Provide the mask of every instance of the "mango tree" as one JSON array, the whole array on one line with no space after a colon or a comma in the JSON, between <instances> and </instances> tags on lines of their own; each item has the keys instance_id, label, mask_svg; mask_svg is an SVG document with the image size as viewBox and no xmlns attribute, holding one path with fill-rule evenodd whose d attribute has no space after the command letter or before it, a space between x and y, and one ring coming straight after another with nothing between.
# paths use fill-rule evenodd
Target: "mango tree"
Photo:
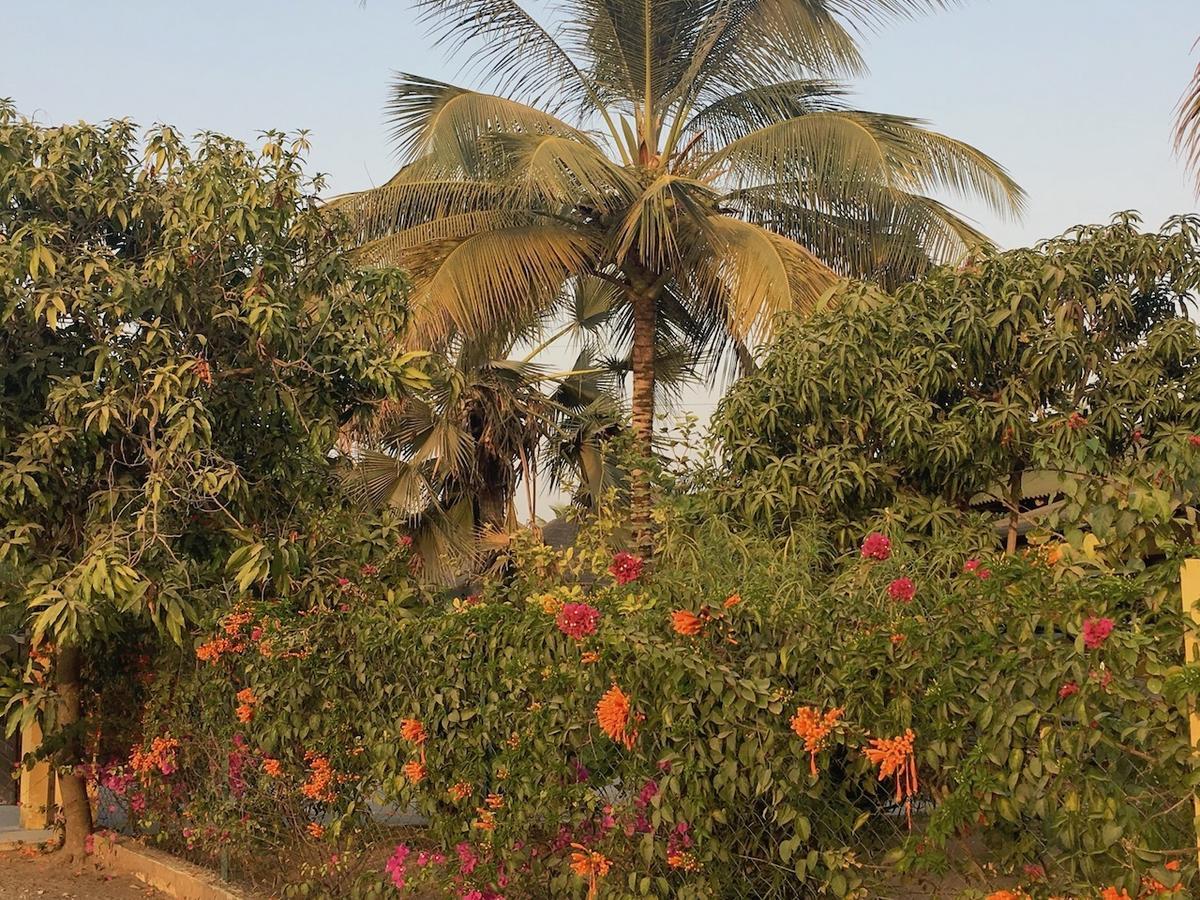
<instances>
[{"instance_id":1,"label":"mango tree","mask_svg":"<svg viewBox=\"0 0 1200 900\"><path fill-rule=\"evenodd\" d=\"M180 642L196 607L248 591L287 564L292 523L330 499L330 454L341 430L376 404L424 384L420 355L401 351L395 337L406 326L405 283L395 270L359 271L342 252L338 228L317 210L317 183L303 175L304 139L268 134L260 153L224 136L202 135L192 146L168 127L155 128L143 140L128 121L46 128L19 117L10 104L0 104L0 595L4 617L27 634L32 650L22 669L8 672L0 698L7 701L8 732L40 715L59 775L68 853L80 856L93 823L80 770L86 728L88 653L134 627Z\"/></svg>"}]
</instances>

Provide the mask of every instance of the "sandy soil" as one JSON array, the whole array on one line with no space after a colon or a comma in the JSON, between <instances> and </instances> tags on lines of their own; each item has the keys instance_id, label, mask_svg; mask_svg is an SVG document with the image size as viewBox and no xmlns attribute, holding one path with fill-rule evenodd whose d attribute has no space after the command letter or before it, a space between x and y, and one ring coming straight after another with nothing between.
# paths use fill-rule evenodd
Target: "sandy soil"
<instances>
[{"instance_id":1,"label":"sandy soil","mask_svg":"<svg viewBox=\"0 0 1200 900\"><path fill-rule=\"evenodd\" d=\"M149 898L162 898L167 896L131 878L110 875L93 864L87 864L78 871L67 867L56 854L28 856L20 852L1 852L0 857L0 900L34 900L39 897L48 900L60 900L65 897L74 900L145 900Z\"/></svg>"}]
</instances>

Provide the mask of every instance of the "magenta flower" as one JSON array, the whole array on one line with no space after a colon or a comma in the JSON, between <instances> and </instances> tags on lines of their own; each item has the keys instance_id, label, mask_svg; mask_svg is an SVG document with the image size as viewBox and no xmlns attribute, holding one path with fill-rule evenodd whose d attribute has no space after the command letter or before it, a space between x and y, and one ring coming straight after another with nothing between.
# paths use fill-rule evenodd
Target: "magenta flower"
<instances>
[{"instance_id":1,"label":"magenta flower","mask_svg":"<svg viewBox=\"0 0 1200 900\"><path fill-rule=\"evenodd\" d=\"M1089 617L1083 622L1082 633L1085 645L1090 650L1099 649L1106 641L1114 629L1114 621L1109 618L1093 618Z\"/></svg>"},{"instance_id":2,"label":"magenta flower","mask_svg":"<svg viewBox=\"0 0 1200 900\"><path fill-rule=\"evenodd\" d=\"M556 625L562 632L575 639L580 640L595 633L600 619L600 611L587 603L568 603L563 605L556 617Z\"/></svg>"},{"instance_id":3,"label":"magenta flower","mask_svg":"<svg viewBox=\"0 0 1200 900\"><path fill-rule=\"evenodd\" d=\"M861 547L861 554L863 558L882 561L890 558L891 548L890 540L883 534L876 532L872 532L865 539Z\"/></svg>"},{"instance_id":4,"label":"magenta flower","mask_svg":"<svg viewBox=\"0 0 1200 900\"><path fill-rule=\"evenodd\" d=\"M902 577L894 580L889 584L887 590L889 597L899 602L906 603L910 603L914 599L916 590L915 585L912 580L906 577Z\"/></svg>"},{"instance_id":5,"label":"magenta flower","mask_svg":"<svg viewBox=\"0 0 1200 900\"><path fill-rule=\"evenodd\" d=\"M614 555L608 571L612 574L618 585L624 585L636 580L641 576L644 565L644 559L623 551Z\"/></svg>"}]
</instances>

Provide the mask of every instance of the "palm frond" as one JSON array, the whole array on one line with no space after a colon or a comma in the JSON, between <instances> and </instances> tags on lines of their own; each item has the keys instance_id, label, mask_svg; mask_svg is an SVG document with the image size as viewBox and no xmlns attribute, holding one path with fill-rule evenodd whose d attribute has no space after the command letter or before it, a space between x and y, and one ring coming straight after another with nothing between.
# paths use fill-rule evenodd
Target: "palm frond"
<instances>
[{"instance_id":1,"label":"palm frond","mask_svg":"<svg viewBox=\"0 0 1200 900\"><path fill-rule=\"evenodd\" d=\"M841 275L892 286L920 275L936 264L954 262L974 247L991 246L989 238L943 203L929 197L870 185L855 185L849 190L830 185L765 184L730 192L721 201L740 217L788 237L801 244Z\"/></svg>"},{"instance_id":2,"label":"palm frond","mask_svg":"<svg viewBox=\"0 0 1200 900\"><path fill-rule=\"evenodd\" d=\"M553 113L569 109L579 116L601 104L590 77L584 73L550 31L515 0L419 0L417 6L432 25L435 39L453 52L470 49L471 67L487 81L494 84L498 93L519 96L534 105L544 105Z\"/></svg>"},{"instance_id":3,"label":"palm frond","mask_svg":"<svg viewBox=\"0 0 1200 900\"><path fill-rule=\"evenodd\" d=\"M681 129L684 133L703 134L706 147L720 147L753 131L775 123L811 113L846 108L842 99L849 91L842 83L821 79L794 79L789 81L760 85L724 94L696 112Z\"/></svg>"},{"instance_id":4,"label":"palm frond","mask_svg":"<svg viewBox=\"0 0 1200 900\"><path fill-rule=\"evenodd\" d=\"M809 113L761 127L712 150L699 168L705 174L720 170L738 187L765 182L884 186L911 192L949 190L962 196L979 197L997 212L1015 215L1023 208L1025 193L998 163L969 145L921 127L916 120L890 115L847 110L834 110Z\"/></svg>"},{"instance_id":5,"label":"palm frond","mask_svg":"<svg viewBox=\"0 0 1200 900\"><path fill-rule=\"evenodd\" d=\"M758 343L769 331L775 319L784 312L811 308L836 281L834 273L800 244L754 224L727 217L714 217L712 224L714 240L696 253L690 281L701 305L719 304L726 332L735 339L752 346Z\"/></svg>"},{"instance_id":6,"label":"palm frond","mask_svg":"<svg viewBox=\"0 0 1200 900\"><path fill-rule=\"evenodd\" d=\"M715 196L707 184L681 175L663 173L654 180L628 208L624 219L613 235L612 258L623 259L632 252L644 264L654 270L670 267L678 263L681 256L680 244L683 230L680 226L697 231L705 229L715 207Z\"/></svg>"},{"instance_id":7,"label":"palm frond","mask_svg":"<svg viewBox=\"0 0 1200 900\"><path fill-rule=\"evenodd\" d=\"M427 342L435 345L456 333L482 335L515 327L554 304L563 296L563 288L576 273L590 269L597 251L594 238L580 231L555 223L514 226L478 233L456 240L411 249L405 257L414 282L411 299L413 339L419 346Z\"/></svg>"},{"instance_id":8,"label":"palm frond","mask_svg":"<svg viewBox=\"0 0 1200 900\"><path fill-rule=\"evenodd\" d=\"M392 127L392 138L402 159L413 161L425 157L443 172L460 172L469 177L485 175L495 160L495 139L503 135L567 135L580 143L594 145L592 138L549 112L511 99L409 74L399 73L393 82L385 116Z\"/></svg>"},{"instance_id":9,"label":"palm frond","mask_svg":"<svg viewBox=\"0 0 1200 900\"><path fill-rule=\"evenodd\" d=\"M416 515L427 508L434 501L435 493L427 475L419 464L371 449L358 450L353 461L341 466L336 470L348 494L376 510L388 507L396 509L407 515Z\"/></svg>"},{"instance_id":10,"label":"palm frond","mask_svg":"<svg viewBox=\"0 0 1200 900\"><path fill-rule=\"evenodd\" d=\"M345 217L360 244L443 217L454 216L485 211L502 211L520 205L521 193L517 187L494 180L488 181L433 173L432 166L422 162L404 168L385 184L377 188L338 196L331 199L323 208L331 215Z\"/></svg>"},{"instance_id":11,"label":"palm frond","mask_svg":"<svg viewBox=\"0 0 1200 900\"><path fill-rule=\"evenodd\" d=\"M1189 168L1194 170L1197 190L1200 193L1200 65L1198 65L1190 85L1181 99L1177 110L1178 118L1175 139L1176 150L1182 157Z\"/></svg>"},{"instance_id":12,"label":"palm frond","mask_svg":"<svg viewBox=\"0 0 1200 900\"><path fill-rule=\"evenodd\" d=\"M602 211L623 208L637 192L637 183L623 167L613 162L594 144L580 142L573 137L556 134L520 135L507 136L498 143L508 157L505 166L506 175L524 194L527 204L539 203L568 208L586 206Z\"/></svg>"}]
</instances>

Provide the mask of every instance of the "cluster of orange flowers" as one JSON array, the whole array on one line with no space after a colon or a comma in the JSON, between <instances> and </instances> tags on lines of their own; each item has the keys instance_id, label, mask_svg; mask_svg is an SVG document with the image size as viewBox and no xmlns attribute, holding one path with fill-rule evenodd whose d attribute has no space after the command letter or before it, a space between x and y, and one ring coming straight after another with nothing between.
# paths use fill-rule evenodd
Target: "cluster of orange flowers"
<instances>
[{"instance_id":1,"label":"cluster of orange flowers","mask_svg":"<svg viewBox=\"0 0 1200 900\"><path fill-rule=\"evenodd\" d=\"M315 840L320 840L324 834L324 828L320 823L314 822L310 822L308 825L306 830L309 836Z\"/></svg>"},{"instance_id":2,"label":"cluster of orange flowers","mask_svg":"<svg viewBox=\"0 0 1200 900\"><path fill-rule=\"evenodd\" d=\"M253 616L250 612L243 610L235 610L225 617L222 621L221 626L226 635L231 636L236 636L240 634L243 629L253 621Z\"/></svg>"},{"instance_id":3,"label":"cluster of orange flowers","mask_svg":"<svg viewBox=\"0 0 1200 900\"><path fill-rule=\"evenodd\" d=\"M685 610L677 610L671 613L672 626L676 633L685 636L696 636L702 633L707 616L701 616Z\"/></svg>"},{"instance_id":4,"label":"cluster of orange flowers","mask_svg":"<svg viewBox=\"0 0 1200 900\"><path fill-rule=\"evenodd\" d=\"M144 775L156 769L165 775L171 774L175 769L175 754L179 747L179 741L169 736L160 736L153 738L149 751L143 751L141 747L134 747L130 756L130 767L139 774Z\"/></svg>"},{"instance_id":5,"label":"cluster of orange flowers","mask_svg":"<svg viewBox=\"0 0 1200 900\"><path fill-rule=\"evenodd\" d=\"M267 757L264 757L262 761L262 769L269 777L276 778L283 776L282 765L279 759Z\"/></svg>"},{"instance_id":6,"label":"cluster of orange flowers","mask_svg":"<svg viewBox=\"0 0 1200 900\"><path fill-rule=\"evenodd\" d=\"M623 745L630 750L637 738L637 731L630 728L631 706L629 698L614 682L609 690L601 697L596 707L596 714L599 727L614 741Z\"/></svg>"},{"instance_id":7,"label":"cluster of orange flowers","mask_svg":"<svg viewBox=\"0 0 1200 900\"><path fill-rule=\"evenodd\" d=\"M714 618L709 612L703 609L699 614L686 610L676 610L671 613L671 623L674 631L683 636L694 637L703 633L705 626ZM735 593L727 597L722 605L723 609L727 610L741 603L741 595ZM717 618L721 617L718 612Z\"/></svg>"},{"instance_id":8,"label":"cluster of orange flowers","mask_svg":"<svg viewBox=\"0 0 1200 900\"><path fill-rule=\"evenodd\" d=\"M401 727L400 732L402 739L417 745L423 744L427 738L427 734L422 724L418 719L406 718L401 721Z\"/></svg>"},{"instance_id":9,"label":"cluster of orange flowers","mask_svg":"<svg viewBox=\"0 0 1200 900\"><path fill-rule=\"evenodd\" d=\"M199 646L196 650L196 658L215 666L224 655L241 653L245 648L244 643L225 637L217 637Z\"/></svg>"},{"instance_id":10,"label":"cluster of orange flowers","mask_svg":"<svg viewBox=\"0 0 1200 900\"><path fill-rule=\"evenodd\" d=\"M889 777L895 777L895 799L897 803L904 803L911 829L911 799L918 790L917 768L914 751L915 734L911 729L907 729L904 735L893 738L873 738L864 752L870 761L880 767L879 780L882 781Z\"/></svg>"},{"instance_id":11,"label":"cluster of orange flowers","mask_svg":"<svg viewBox=\"0 0 1200 900\"><path fill-rule=\"evenodd\" d=\"M599 652L595 651L586 651L581 654L581 662L584 664L593 664L599 661L601 657Z\"/></svg>"},{"instance_id":12,"label":"cluster of orange flowers","mask_svg":"<svg viewBox=\"0 0 1200 900\"><path fill-rule=\"evenodd\" d=\"M305 754L305 758L309 765L310 775L301 787L301 792L311 800L319 802L331 802L334 798L333 784L336 777L328 758L310 751Z\"/></svg>"},{"instance_id":13,"label":"cluster of orange flowers","mask_svg":"<svg viewBox=\"0 0 1200 900\"><path fill-rule=\"evenodd\" d=\"M424 780L427 774L427 768L423 762L415 760L411 760L405 764L402 768L403 773L410 783L417 784Z\"/></svg>"},{"instance_id":14,"label":"cluster of orange flowers","mask_svg":"<svg viewBox=\"0 0 1200 900\"><path fill-rule=\"evenodd\" d=\"M236 694L239 705L236 711L237 718L240 722L245 723L250 722L254 714L254 709L258 701L252 689L247 687Z\"/></svg>"},{"instance_id":15,"label":"cluster of orange flowers","mask_svg":"<svg viewBox=\"0 0 1200 900\"><path fill-rule=\"evenodd\" d=\"M226 616L219 624L225 635L216 637L197 648L196 655L202 661L215 665L225 655L242 653L246 648L242 634L243 629L253 621L253 614L244 610L235 610Z\"/></svg>"},{"instance_id":16,"label":"cluster of orange flowers","mask_svg":"<svg viewBox=\"0 0 1200 900\"><path fill-rule=\"evenodd\" d=\"M419 752L419 759L407 762L402 768L403 773L410 783L415 785L424 780L427 774L425 750L424 745L428 736L426 730L420 720L413 718L406 718L401 721L400 734L402 739L415 745Z\"/></svg>"},{"instance_id":17,"label":"cluster of orange flowers","mask_svg":"<svg viewBox=\"0 0 1200 900\"><path fill-rule=\"evenodd\" d=\"M698 871L701 867L700 863L693 853L686 851L667 854L667 862L669 867L681 870L687 872L693 872Z\"/></svg>"},{"instance_id":18,"label":"cluster of orange flowers","mask_svg":"<svg viewBox=\"0 0 1200 900\"><path fill-rule=\"evenodd\" d=\"M457 782L450 787L448 792L454 801L461 801L472 794L473 789L470 783L464 782Z\"/></svg>"},{"instance_id":19,"label":"cluster of orange flowers","mask_svg":"<svg viewBox=\"0 0 1200 900\"><path fill-rule=\"evenodd\" d=\"M589 886L588 895L588 900L594 900L598 893L599 880L607 875L612 863L602 854L578 844L572 844L574 851L571 856L571 869L578 876L586 880Z\"/></svg>"},{"instance_id":20,"label":"cluster of orange flowers","mask_svg":"<svg viewBox=\"0 0 1200 900\"><path fill-rule=\"evenodd\" d=\"M818 753L825 748L828 736L833 731L844 712L843 708L834 708L822 714L815 707L799 707L789 723L794 733L804 741L805 748L810 754L810 766L813 777L818 774L816 758Z\"/></svg>"}]
</instances>

